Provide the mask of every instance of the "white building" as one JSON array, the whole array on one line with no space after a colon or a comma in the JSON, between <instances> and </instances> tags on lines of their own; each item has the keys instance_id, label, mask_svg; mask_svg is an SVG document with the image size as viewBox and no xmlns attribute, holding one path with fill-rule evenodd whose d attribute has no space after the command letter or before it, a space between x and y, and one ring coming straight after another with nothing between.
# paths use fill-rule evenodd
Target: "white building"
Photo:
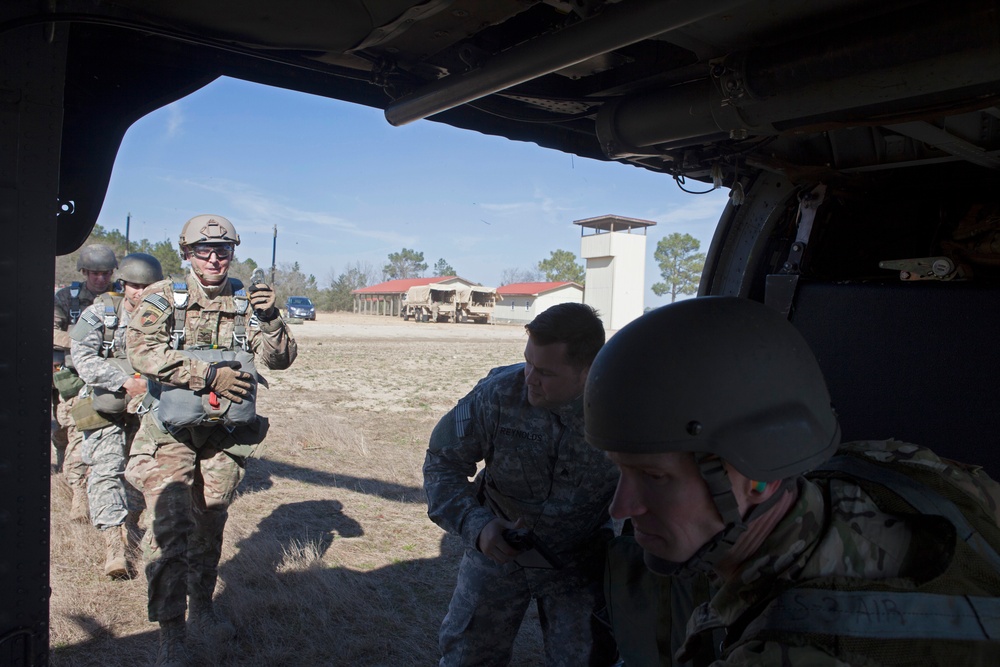
<instances>
[{"instance_id":1,"label":"white building","mask_svg":"<svg viewBox=\"0 0 1000 667\"><path fill-rule=\"evenodd\" d=\"M655 226L656 222L611 215L607 215L573 222L581 227L581 257L586 260L586 270L584 302L597 310L607 329L618 330L643 313L644 297L646 238L646 227Z\"/></svg>"},{"instance_id":2,"label":"white building","mask_svg":"<svg viewBox=\"0 0 1000 667\"><path fill-rule=\"evenodd\" d=\"M497 292L503 299L496 304L494 311L494 323L527 324L537 315L553 305L569 302L582 303L584 299L584 288L575 282L533 282L531 283L514 283L497 288Z\"/></svg>"}]
</instances>

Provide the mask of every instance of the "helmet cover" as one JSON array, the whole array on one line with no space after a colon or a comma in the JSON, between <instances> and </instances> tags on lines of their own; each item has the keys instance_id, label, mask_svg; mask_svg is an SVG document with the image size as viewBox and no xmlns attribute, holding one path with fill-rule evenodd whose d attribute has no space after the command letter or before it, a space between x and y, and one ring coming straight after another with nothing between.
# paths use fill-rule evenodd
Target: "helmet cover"
<instances>
[{"instance_id":1,"label":"helmet cover","mask_svg":"<svg viewBox=\"0 0 1000 667\"><path fill-rule=\"evenodd\" d=\"M145 253L132 253L123 258L118 271L117 278L123 281L143 285L149 285L164 279L161 264L157 258Z\"/></svg>"},{"instance_id":2,"label":"helmet cover","mask_svg":"<svg viewBox=\"0 0 1000 667\"><path fill-rule=\"evenodd\" d=\"M188 220L182 229L179 239L179 245L187 246L199 243L231 243L235 245L240 245L240 239L234 225L227 219L218 215L202 214Z\"/></svg>"},{"instance_id":3,"label":"helmet cover","mask_svg":"<svg viewBox=\"0 0 1000 667\"><path fill-rule=\"evenodd\" d=\"M118 264L113 250L108 246L101 244L94 244L86 246L82 249L78 257L76 270L107 271L111 271L117 268Z\"/></svg>"}]
</instances>

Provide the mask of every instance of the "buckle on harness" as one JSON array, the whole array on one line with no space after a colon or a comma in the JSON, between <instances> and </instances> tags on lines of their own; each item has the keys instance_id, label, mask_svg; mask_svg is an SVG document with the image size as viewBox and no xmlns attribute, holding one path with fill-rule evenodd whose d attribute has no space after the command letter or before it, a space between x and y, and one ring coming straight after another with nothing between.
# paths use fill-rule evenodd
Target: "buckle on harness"
<instances>
[{"instance_id":1,"label":"buckle on harness","mask_svg":"<svg viewBox=\"0 0 1000 667\"><path fill-rule=\"evenodd\" d=\"M171 340L173 349L180 349L180 348L186 337L184 329L174 329L171 333Z\"/></svg>"},{"instance_id":2,"label":"buckle on harness","mask_svg":"<svg viewBox=\"0 0 1000 667\"><path fill-rule=\"evenodd\" d=\"M248 337L244 329L244 333L242 335L235 330L234 329L233 336L234 344L245 351L249 351Z\"/></svg>"},{"instance_id":3,"label":"buckle on harness","mask_svg":"<svg viewBox=\"0 0 1000 667\"><path fill-rule=\"evenodd\" d=\"M878 263L879 268L899 271L899 277L901 281L936 280L943 281L965 278L967 273L964 266L955 263L951 258L944 256L929 257L895 260L883 260Z\"/></svg>"}]
</instances>

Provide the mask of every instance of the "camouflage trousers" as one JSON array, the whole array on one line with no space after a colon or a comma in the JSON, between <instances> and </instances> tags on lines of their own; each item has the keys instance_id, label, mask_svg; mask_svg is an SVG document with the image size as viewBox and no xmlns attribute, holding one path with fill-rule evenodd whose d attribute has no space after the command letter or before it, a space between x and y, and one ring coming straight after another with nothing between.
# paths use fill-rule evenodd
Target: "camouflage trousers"
<instances>
[{"instance_id":1,"label":"camouflage trousers","mask_svg":"<svg viewBox=\"0 0 1000 667\"><path fill-rule=\"evenodd\" d=\"M183 436L189 442L182 442L169 433L163 433L147 413L134 440L125 473L127 480L144 494L148 527L142 541L148 596L148 617L150 621L167 620L184 614L188 595L211 598L216 584L228 507L243 476L244 461L208 444L196 445L206 439L197 432L205 429L192 429Z\"/></svg>"},{"instance_id":2,"label":"camouflage trousers","mask_svg":"<svg viewBox=\"0 0 1000 667\"><path fill-rule=\"evenodd\" d=\"M457 584L439 634L439 643L442 654L439 667L501 667L509 663L515 638L532 597L536 602L544 641L545 663L547 667L568 667L607 666L615 663L616 651L609 629L594 617L594 612L603 608L603 562L576 562L558 570L525 568L513 563L497 565L475 550L467 549L460 564Z\"/></svg>"},{"instance_id":3,"label":"camouflage trousers","mask_svg":"<svg viewBox=\"0 0 1000 667\"><path fill-rule=\"evenodd\" d=\"M60 397L55 409L56 425L51 434L51 442L56 451L58 463L60 462L65 481L71 486L83 486L88 471L87 466L82 459L82 451L83 434L76 429L71 412L77 398L64 399Z\"/></svg>"},{"instance_id":4,"label":"camouflage trousers","mask_svg":"<svg viewBox=\"0 0 1000 667\"><path fill-rule=\"evenodd\" d=\"M82 461L91 468L87 481L87 491L90 517L94 526L100 530L124 524L130 510L135 512L141 508L141 499L133 497L136 493L133 487L125 483L123 475L130 441L134 436L137 419L131 414L119 418L121 422L100 429L84 431L81 452Z\"/></svg>"}]
</instances>

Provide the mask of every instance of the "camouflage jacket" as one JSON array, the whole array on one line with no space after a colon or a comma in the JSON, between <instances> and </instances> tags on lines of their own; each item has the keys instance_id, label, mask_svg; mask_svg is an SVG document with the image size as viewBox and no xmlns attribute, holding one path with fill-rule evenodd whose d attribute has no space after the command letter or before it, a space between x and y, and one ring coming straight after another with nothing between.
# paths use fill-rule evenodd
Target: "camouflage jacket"
<instances>
[{"instance_id":1,"label":"camouflage jacket","mask_svg":"<svg viewBox=\"0 0 1000 667\"><path fill-rule=\"evenodd\" d=\"M126 346L128 358L134 369L153 381L196 390L205 389L205 377L209 368L208 362L191 358L172 348L171 339L175 321L174 290L171 281L161 281L147 287L126 331ZM227 282L218 295L210 299L195 275L189 271L187 278L188 297L184 325L185 333L184 348L211 347L222 349L238 349L239 345L233 340L237 322L237 309L231 282ZM267 368L280 370L289 367L297 355L296 343L280 316L269 322L259 322L248 313L246 317L246 334L256 362Z\"/></svg>"},{"instance_id":2,"label":"camouflage jacket","mask_svg":"<svg viewBox=\"0 0 1000 667\"><path fill-rule=\"evenodd\" d=\"M557 410L534 407L528 403L522 363L494 369L442 419L432 435L424 466L424 486L427 494L430 518L444 529L461 536L467 547L475 549L478 536L484 526L498 516L512 521L521 518L552 551L567 552L582 548L609 520L608 509L617 481L618 471L602 452L586 444L583 435L582 398ZM471 482L480 461L485 461L485 469Z\"/></svg>"},{"instance_id":3,"label":"camouflage jacket","mask_svg":"<svg viewBox=\"0 0 1000 667\"><path fill-rule=\"evenodd\" d=\"M115 391L121 388L131 376L118 366L107 361L107 357L126 358L125 334L129 316L124 307L125 303L123 298L117 297L118 304L114 312L114 323L107 322L105 318L112 315L106 312L108 296L99 297L91 306L87 307L70 332L72 343L72 355L77 373L89 386ZM110 350L104 351L105 327L109 324L115 327Z\"/></svg>"},{"instance_id":4,"label":"camouflage jacket","mask_svg":"<svg viewBox=\"0 0 1000 667\"><path fill-rule=\"evenodd\" d=\"M72 307L71 286L60 288L54 295L54 322L53 345L56 349L65 350L71 350L71 341L68 331L73 324L71 314ZM78 297L80 312L77 317L81 316L83 310L92 305L97 295L88 290L85 283L81 283Z\"/></svg>"},{"instance_id":5,"label":"camouflage jacket","mask_svg":"<svg viewBox=\"0 0 1000 667\"><path fill-rule=\"evenodd\" d=\"M948 545L947 530L928 530L922 519L947 521L937 516L913 519L884 512L861 486L844 478L799 478L799 498L754 554L746 560L731 580L725 581L711 600L697 608L688 623L686 646L696 652L700 633L723 629L732 636L735 628L753 628L754 618L771 596L784 591L814 589L841 590L882 585L908 591L932 578L936 586L944 586L942 572L950 572L955 551ZM776 630L748 638L726 639L731 642L715 665L838 665L885 664L871 658L887 641L870 641L861 652L825 651L807 634L783 636ZM862 457L877 462L899 462L937 472L960 493L965 493L989 521L1000 522L1000 486L980 470L941 460L928 449L895 441L870 441L845 444L840 451L862 453ZM968 589L938 593L984 595L970 579ZM824 626L827 636L837 638L837 625L828 619ZM862 610L874 621L880 612L890 613L875 606ZM972 651L989 650L988 642L975 642ZM941 664L924 652L918 662ZM938 642L947 652L961 642ZM925 639L929 651L941 649ZM900 665L899 658L888 662Z\"/></svg>"}]
</instances>

